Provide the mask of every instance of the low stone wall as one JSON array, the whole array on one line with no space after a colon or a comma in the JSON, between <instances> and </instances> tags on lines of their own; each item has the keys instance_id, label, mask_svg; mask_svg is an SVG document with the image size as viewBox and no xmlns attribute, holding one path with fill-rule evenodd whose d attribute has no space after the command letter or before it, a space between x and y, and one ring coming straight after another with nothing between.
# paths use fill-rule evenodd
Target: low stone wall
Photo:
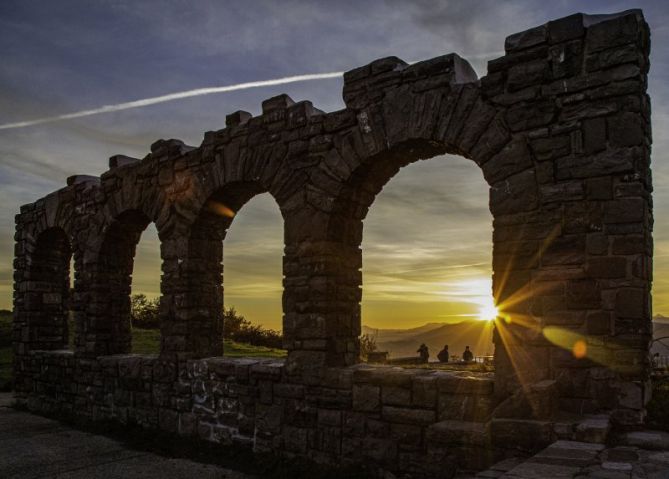
<instances>
[{"instance_id":1,"label":"low stone wall","mask_svg":"<svg viewBox=\"0 0 669 479\"><path fill-rule=\"evenodd\" d=\"M282 360L220 357L189 361L178 367L155 356L125 355L103 356L96 359L79 358L69 351L33 351L21 367L26 379L18 397L31 411L61 416L73 415L91 421L112 420L224 444L251 448L255 451L305 457L320 463L339 465L372 464L372 469L447 478L455 467L482 468L493 456L489 443L488 424L493 404L493 379L487 375L476 376L472 373L362 365L329 369L318 384L298 384L287 376Z\"/></svg>"}]
</instances>

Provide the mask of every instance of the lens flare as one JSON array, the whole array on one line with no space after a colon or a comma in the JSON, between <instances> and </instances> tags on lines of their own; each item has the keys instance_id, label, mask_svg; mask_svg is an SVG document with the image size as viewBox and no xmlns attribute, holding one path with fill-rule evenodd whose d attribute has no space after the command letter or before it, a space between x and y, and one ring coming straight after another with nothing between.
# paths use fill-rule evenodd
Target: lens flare
<instances>
[{"instance_id":1,"label":"lens flare","mask_svg":"<svg viewBox=\"0 0 669 479\"><path fill-rule=\"evenodd\" d=\"M231 209L222 203L211 200L207 202L206 206L209 211L215 214L226 217L231 218L235 217L235 212Z\"/></svg>"},{"instance_id":2,"label":"lens flare","mask_svg":"<svg viewBox=\"0 0 669 479\"><path fill-rule=\"evenodd\" d=\"M587 346L586 342L582 340L577 340L574 344L572 351L573 356L578 359L581 359L587 356Z\"/></svg>"},{"instance_id":3,"label":"lens flare","mask_svg":"<svg viewBox=\"0 0 669 479\"><path fill-rule=\"evenodd\" d=\"M486 304L482 304L479 310L479 314L478 319L484 321L494 321L499 315L499 310L495 305L493 301L492 296Z\"/></svg>"}]
</instances>

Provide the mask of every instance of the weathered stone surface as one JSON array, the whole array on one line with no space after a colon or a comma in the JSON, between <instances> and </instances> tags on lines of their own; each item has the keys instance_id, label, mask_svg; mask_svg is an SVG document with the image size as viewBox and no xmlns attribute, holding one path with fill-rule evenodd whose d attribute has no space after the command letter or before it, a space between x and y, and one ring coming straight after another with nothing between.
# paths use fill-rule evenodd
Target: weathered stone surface
<instances>
[{"instance_id":1,"label":"weathered stone surface","mask_svg":"<svg viewBox=\"0 0 669 479\"><path fill-rule=\"evenodd\" d=\"M481 423L460 421L441 421L428 427L426 433L426 439L431 442L450 445L460 445L464 444L469 445L486 446L489 442L489 432L485 423Z\"/></svg>"},{"instance_id":2,"label":"weathered stone surface","mask_svg":"<svg viewBox=\"0 0 669 479\"><path fill-rule=\"evenodd\" d=\"M454 53L410 65L395 56L381 59L344 74L344 110L327 113L282 94L264 101L258 118L240 110L227 116L225 129L208 132L199 148L174 139L156 141L142 161L115 155L101 178L69 177L67 186L21 209L16 218L14 290L15 379L17 392L33 410L56 414L80 414L83 419L128 422L225 444L236 444L332 464L370 461L392 474L435 477L460 466L491 461L481 429L500 403L490 428L495 446L530 451L560 437L586 433L530 418L552 419L557 405L571 411L609 411L617 424L639 424L644 417L645 391L640 386L647 377L652 265L651 128L647 87L649 31L639 10L611 16L574 15L507 37L504 56L489 63L489 74L479 81L469 63ZM478 164L488 184L493 226L493 284L496 298L511 322L497 322L495 377L359 365L359 347L363 221L381 188L406 164L446 153L463 155ZM285 361L222 358L223 257L221 247L233 217L253 196L267 192L276 200L285 221L283 332L288 355ZM131 356L130 295L134 252L141 233L152 221L158 230L162 255L161 350L159 357ZM540 331L546 325L587 337L588 358L576 359L569 347L554 347ZM67 317L72 308L77 324L74 352L56 352L67 344ZM70 298L69 263L74 256L75 292ZM603 374L601 364L616 364Z\"/></svg>"},{"instance_id":3,"label":"weathered stone surface","mask_svg":"<svg viewBox=\"0 0 669 479\"><path fill-rule=\"evenodd\" d=\"M605 444L607 439L608 434L611 428L610 420L608 416L593 416L579 423L576 429L576 438L578 441L598 444Z\"/></svg>"}]
</instances>

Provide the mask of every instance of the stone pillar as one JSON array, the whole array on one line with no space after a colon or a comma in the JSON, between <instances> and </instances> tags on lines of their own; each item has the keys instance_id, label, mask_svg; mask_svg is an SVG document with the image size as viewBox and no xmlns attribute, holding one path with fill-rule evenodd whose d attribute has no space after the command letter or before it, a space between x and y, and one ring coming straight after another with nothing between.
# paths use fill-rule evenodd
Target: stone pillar
<instances>
[{"instance_id":1,"label":"stone pillar","mask_svg":"<svg viewBox=\"0 0 669 479\"><path fill-rule=\"evenodd\" d=\"M161 254L163 261L163 279L161 289L162 295L160 311L161 319L161 355L166 359L182 359L218 356L223 354L222 332L223 296L222 237L204 228L195 227L190 238L169 238L162 241Z\"/></svg>"},{"instance_id":2,"label":"stone pillar","mask_svg":"<svg viewBox=\"0 0 669 479\"><path fill-rule=\"evenodd\" d=\"M49 228L38 235L34 242L28 235L16 246L17 258L16 262L17 274L20 278L15 297L15 337L20 340L19 353L31 350L54 350L66 348L68 343L68 315L70 308L69 304L71 247L65 232L59 228Z\"/></svg>"},{"instance_id":3,"label":"stone pillar","mask_svg":"<svg viewBox=\"0 0 669 479\"><path fill-rule=\"evenodd\" d=\"M83 337L79 338L78 350L80 354L93 356L131 353L131 285L135 251L141 235L150 221L141 213L133 209L122 214L112 221L106 229L94 262L85 265L90 270L89 302L86 306L86 315L84 319Z\"/></svg>"},{"instance_id":4,"label":"stone pillar","mask_svg":"<svg viewBox=\"0 0 669 479\"><path fill-rule=\"evenodd\" d=\"M289 351L289 368L300 369L303 373L316 375L320 367L353 365L359 361L359 353L361 282L361 251L357 246L333 241L318 241L306 239L297 243L286 245L284 263L284 345Z\"/></svg>"},{"instance_id":5,"label":"stone pillar","mask_svg":"<svg viewBox=\"0 0 669 479\"><path fill-rule=\"evenodd\" d=\"M576 14L506 38L506 56L489 62L489 74L480 81L484 92L492 103L506 108L506 125L516 138L522 138L530 151L538 189L539 208L532 212L510 215L496 210L496 196L514 185L492 185L491 209L495 215L495 283L502 305L509 300L511 324L501 323L503 333L518 332L518 338L509 345L502 344L504 334L498 334L498 360L496 389L508 387L511 378L522 383L546 376L558 381L561 409L582 413L613 409L617 420L625 424L640 422L648 392L644 384L649 372L648 350L652 332L650 305L652 238L650 158L650 104L646 94L649 45L648 27L638 9L615 15L588 16Z\"/></svg>"}]
</instances>

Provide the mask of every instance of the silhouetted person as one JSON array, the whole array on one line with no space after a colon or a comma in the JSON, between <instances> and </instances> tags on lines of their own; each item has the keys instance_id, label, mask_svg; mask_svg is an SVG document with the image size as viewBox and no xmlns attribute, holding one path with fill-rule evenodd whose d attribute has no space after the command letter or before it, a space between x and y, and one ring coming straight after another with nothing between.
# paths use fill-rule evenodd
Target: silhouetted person
<instances>
[{"instance_id":1,"label":"silhouetted person","mask_svg":"<svg viewBox=\"0 0 669 479\"><path fill-rule=\"evenodd\" d=\"M429 358L429 351L427 346L423 343L423 345L422 343L417 351L418 352L420 357L420 361L423 363L427 363Z\"/></svg>"},{"instance_id":2,"label":"silhouetted person","mask_svg":"<svg viewBox=\"0 0 669 479\"><path fill-rule=\"evenodd\" d=\"M449 354L448 345L445 345L443 349L439 352L437 356L440 362L445 363L449 362Z\"/></svg>"},{"instance_id":3,"label":"silhouetted person","mask_svg":"<svg viewBox=\"0 0 669 479\"><path fill-rule=\"evenodd\" d=\"M468 362L469 362L473 361L474 357L472 352L470 351L469 346L466 346L466 348L462 356L463 361Z\"/></svg>"}]
</instances>

